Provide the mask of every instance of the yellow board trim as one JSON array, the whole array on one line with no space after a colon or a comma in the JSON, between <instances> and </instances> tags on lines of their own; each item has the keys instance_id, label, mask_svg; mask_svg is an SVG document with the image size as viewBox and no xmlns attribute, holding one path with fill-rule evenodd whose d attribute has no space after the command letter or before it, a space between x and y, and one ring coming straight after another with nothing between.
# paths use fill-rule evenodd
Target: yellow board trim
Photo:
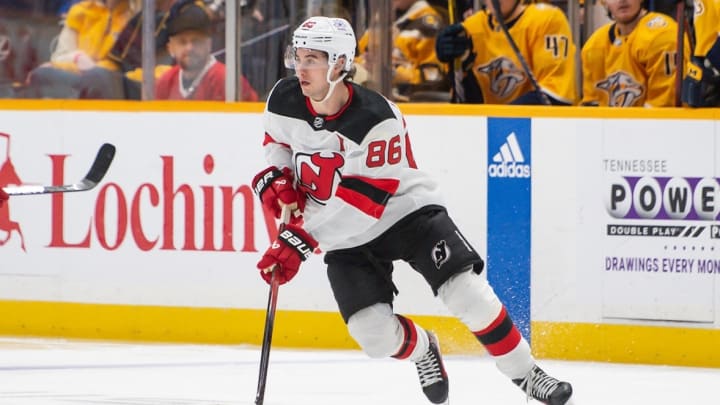
<instances>
[{"instance_id":1,"label":"yellow board trim","mask_svg":"<svg viewBox=\"0 0 720 405\"><path fill-rule=\"evenodd\" d=\"M625 119L629 118L640 119L697 119L716 120L720 119L720 109L716 108L699 109L681 108L621 108L599 107L555 107L533 106L479 105L458 105L438 103L408 103L399 105L405 115L427 115L513 117L556 118L614 118ZM0 100L0 110L17 111L105 111L136 112L200 112L229 113L259 113L263 111L265 104L261 102L240 102L234 103L203 101L129 101L104 100Z\"/></svg>"},{"instance_id":2,"label":"yellow board trim","mask_svg":"<svg viewBox=\"0 0 720 405\"><path fill-rule=\"evenodd\" d=\"M670 365L720 368L720 330L695 328L634 325L542 322L536 321L531 324L531 339L535 355L542 358L625 363Z\"/></svg>"},{"instance_id":3,"label":"yellow board trim","mask_svg":"<svg viewBox=\"0 0 720 405\"><path fill-rule=\"evenodd\" d=\"M100 304L58 302L0 300L0 335L147 342L261 345L265 320L265 310ZM627 363L711 367L720 368L720 352L717 348L720 337L720 330L691 328L608 324L542 322L534 321L531 328L533 352L539 358ZM277 310L272 346L285 348L354 350L359 348L349 335L342 319L338 313L327 312ZM411 319L425 328L435 331L441 339L444 352L450 354L483 354L484 350L464 325L452 317L413 315Z\"/></svg>"},{"instance_id":4,"label":"yellow board trim","mask_svg":"<svg viewBox=\"0 0 720 405\"><path fill-rule=\"evenodd\" d=\"M235 344L261 345L265 321L265 310L121 305L34 301L0 301L0 335L128 341L187 343ZM360 349L349 334L339 313L326 312L277 310L274 328L273 346L289 348L344 349ZM467 328L454 318L434 316L412 316L413 320L424 327L436 331L442 340L444 351L448 353L483 353L482 348Z\"/></svg>"}]
</instances>

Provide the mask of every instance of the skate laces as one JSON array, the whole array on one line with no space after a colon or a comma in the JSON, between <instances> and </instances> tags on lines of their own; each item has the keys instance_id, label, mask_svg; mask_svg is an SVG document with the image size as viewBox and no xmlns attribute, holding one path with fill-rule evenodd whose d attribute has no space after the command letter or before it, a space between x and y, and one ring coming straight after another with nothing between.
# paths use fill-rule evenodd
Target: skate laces
<instances>
[{"instance_id":1,"label":"skate laces","mask_svg":"<svg viewBox=\"0 0 720 405\"><path fill-rule=\"evenodd\" d=\"M547 400L560 383L558 380L546 374L543 370L536 366L534 366L525 378L525 385L524 389L528 399Z\"/></svg>"},{"instance_id":2,"label":"skate laces","mask_svg":"<svg viewBox=\"0 0 720 405\"><path fill-rule=\"evenodd\" d=\"M421 359L416 362L416 365L421 385L424 388L436 383L443 381L442 373L439 359L437 357L435 350L433 350L433 343L431 342L428 350Z\"/></svg>"}]
</instances>

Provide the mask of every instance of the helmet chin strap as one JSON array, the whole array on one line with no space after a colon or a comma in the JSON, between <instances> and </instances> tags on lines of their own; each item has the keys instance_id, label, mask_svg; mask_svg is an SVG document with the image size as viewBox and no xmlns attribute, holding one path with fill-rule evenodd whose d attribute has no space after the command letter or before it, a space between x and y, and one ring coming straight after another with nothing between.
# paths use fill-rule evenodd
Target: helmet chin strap
<instances>
[{"instance_id":1,"label":"helmet chin strap","mask_svg":"<svg viewBox=\"0 0 720 405\"><path fill-rule=\"evenodd\" d=\"M344 72L335 80L331 80L332 70L332 65L328 70L326 77L327 82L329 83L329 87L328 91L326 95L319 103L323 103L327 101L333 93L335 86L345 78L348 72Z\"/></svg>"}]
</instances>

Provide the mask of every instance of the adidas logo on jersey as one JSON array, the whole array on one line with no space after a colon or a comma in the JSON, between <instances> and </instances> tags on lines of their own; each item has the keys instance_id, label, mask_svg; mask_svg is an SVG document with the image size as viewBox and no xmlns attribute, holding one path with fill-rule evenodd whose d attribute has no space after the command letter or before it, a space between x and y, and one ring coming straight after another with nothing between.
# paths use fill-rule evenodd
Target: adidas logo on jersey
<instances>
[{"instance_id":1,"label":"adidas logo on jersey","mask_svg":"<svg viewBox=\"0 0 720 405\"><path fill-rule=\"evenodd\" d=\"M493 163L488 166L488 174L490 177L513 178L529 178L531 172L530 165L524 163L525 159L517 139L516 134L513 132L507 136L506 141L500 148L499 152L494 155L492 159Z\"/></svg>"}]
</instances>

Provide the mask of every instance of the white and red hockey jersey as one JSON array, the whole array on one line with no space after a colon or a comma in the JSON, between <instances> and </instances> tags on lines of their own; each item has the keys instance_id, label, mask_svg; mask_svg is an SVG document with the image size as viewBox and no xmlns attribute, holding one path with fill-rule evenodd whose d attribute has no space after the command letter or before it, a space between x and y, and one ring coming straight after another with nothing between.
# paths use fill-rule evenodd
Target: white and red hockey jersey
<instances>
[{"instance_id":1,"label":"white and red hockey jersey","mask_svg":"<svg viewBox=\"0 0 720 405\"><path fill-rule=\"evenodd\" d=\"M436 183L428 174L417 169L413 156L405 121L398 107L378 93L352 83L346 83L350 96L348 102L333 116L324 116L316 114L309 100L303 95L297 78L280 79L273 89L267 101L264 115L265 139L263 144L267 161L278 168L288 167L293 171L297 187L307 198L304 214L304 228L319 242L321 250L328 251L359 246L379 236L399 220L421 207L444 204Z\"/></svg>"}]
</instances>

